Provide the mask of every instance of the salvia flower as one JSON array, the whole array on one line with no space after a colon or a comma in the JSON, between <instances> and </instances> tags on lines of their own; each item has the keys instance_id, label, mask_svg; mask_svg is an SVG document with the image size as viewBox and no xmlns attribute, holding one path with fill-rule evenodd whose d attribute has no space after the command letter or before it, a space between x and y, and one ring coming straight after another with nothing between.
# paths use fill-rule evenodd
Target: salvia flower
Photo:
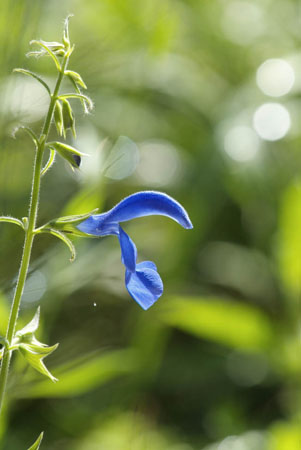
<instances>
[{"instance_id":1,"label":"salvia flower","mask_svg":"<svg viewBox=\"0 0 301 450\"><path fill-rule=\"evenodd\" d=\"M125 282L128 292L141 307L146 310L162 295L163 289L163 284L155 264L150 261L146 261L137 263L137 250L135 244L123 229L121 228L120 223L140 217L151 215L161 215L166 216L176 221L184 228L189 229L193 227L188 215L184 208L175 200L165 193L150 191L143 191L131 195L125 198L110 210L102 214L92 215L77 226L80 231L86 234L96 236L117 235L118 237L121 249L121 260L126 269L125 276Z\"/></svg>"}]
</instances>

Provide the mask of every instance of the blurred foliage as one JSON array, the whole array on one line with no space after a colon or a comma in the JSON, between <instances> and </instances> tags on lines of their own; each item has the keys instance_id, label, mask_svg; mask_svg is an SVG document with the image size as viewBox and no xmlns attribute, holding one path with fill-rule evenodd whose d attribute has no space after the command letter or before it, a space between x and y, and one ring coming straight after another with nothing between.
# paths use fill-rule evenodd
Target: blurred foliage
<instances>
[{"instance_id":1,"label":"blurred foliage","mask_svg":"<svg viewBox=\"0 0 301 450\"><path fill-rule=\"evenodd\" d=\"M139 219L126 226L137 245L139 258L154 260L164 281L165 293L155 306L145 314L125 292L118 242L112 237L91 240L75 239L79 257L70 265L67 248L50 236L37 236L18 329L31 319L37 305L41 303L41 339L50 345L60 341L59 349L49 357L49 370L61 380L56 384L44 380L19 358L14 358L5 416L1 422L2 449L11 450L25 448L45 429L42 450L147 450L300 450L300 339L297 331L300 327L301 237L300 66L300 3L296 0L210 0L146 0L139 2L132 0L69 0L45 2L38 0L0 1L0 90L1 94L0 117L0 213L23 218L27 213L33 153L29 138L20 133L13 140L12 131L21 122L39 132L47 104L47 94L35 81L11 72L17 66L41 73L52 86L55 76L50 59L26 59L30 39L60 40L63 18L72 11L71 36L76 45L72 67L84 78L96 109L86 117L77 109L77 139L67 142L87 154L79 173L74 173L59 160L43 181L39 223L64 215L84 213L96 208L107 210L126 195L142 189L164 190L186 206L195 228L187 233L162 216ZM0 333L4 335L23 242L22 230L7 224L0 224ZM260 89L257 69L271 57L287 61L293 69L295 82L285 95L274 98ZM290 115L290 127L280 140L264 140L253 115L263 103L280 103ZM274 84L278 71L267 81Z\"/></svg>"}]
</instances>

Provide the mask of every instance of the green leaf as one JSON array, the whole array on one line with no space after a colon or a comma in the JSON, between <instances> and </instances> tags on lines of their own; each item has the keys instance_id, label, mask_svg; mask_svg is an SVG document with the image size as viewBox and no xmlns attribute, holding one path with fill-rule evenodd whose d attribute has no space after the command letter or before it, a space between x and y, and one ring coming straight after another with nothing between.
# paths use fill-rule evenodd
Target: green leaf
<instances>
[{"instance_id":1,"label":"green leaf","mask_svg":"<svg viewBox=\"0 0 301 450\"><path fill-rule=\"evenodd\" d=\"M42 432L39 436L37 440L35 442L28 450L39 450L41 442L42 442L43 437L44 433Z\"/></svg>"},{"instance_id":2,"label":"green leaf","mask_svg":"<svg viewBox=\"0 0 301 450\"><path fill-rule=\"evenodd\" d=\"M82 357L56 368L56 372L60 379L58 384L53 385L44 381L29 384L25 384L16 391L16 395L21 398L56 397L71 397L75 395L80 395L106 383L107 382L120 376L129 374L135 371L137 368L136 354L129 350L121 350L119 351L112 351L98 356Z\"/></svg>"},{"instance_id":3,"label":"green leaf","mask_svg":"<svg viewBox=\"0 0 301 450\"><path fill-rule=\"evenodd\" d=\"M19 68L16 68L12 71L24 74L32 77L41 83L43 86L47 91L50 96L51 96L51 91L49 87L45 81L38 75L26 69Z\"/></svg>"},{"instance_id":4,"label":"green leaf","mask_svg":"<svg viewBox=\"0 0 301 450\"><path fill-rule=\"evenodd\" d=\"M0 216L0 222L4 222L11 223L15 224L19 226L23 229L24 229L24 226L22 221L16 218L8 216Z\"/></svg>"},{"instance_id":5,"label":"green leaf","mask_svg":"<svg viewBox=\"0 0 301 450\"><path fill-rule=\"evenodd\" d=\"M58 344L49 347L44 345L40 343L36 344L31 344L21 343L18 347L20 352L31 366L36 370L45 376L49 378L54 382L59 380L53 376L46 367L43 362L43 359L54 351L58 346Z\"/></svg>"},{"instance_id":6,"label":"green leaf","mask_svg":"<svg viewBox=\"0 0 301 450\"><path fill-rule=\"evenodd\" d=\"M301 292L301 265L300 260L301 256L301 179L291 184L283 194L280 211L278 242L278 256L279 266L283 282L287 290L294 295L297 301L299 300Z\"/></svg>"},{"instance_id":7,"label":"green leaf","mask_svg":"<svg viewBox=\"0 0 301 450\"><path fill-rule=\"evenodd\" d=\"M46 172L51 168L55 161L55 157L56 153L55 150L51 149L50 150L49 157L47 162L41 171L41 176L45 175Z\"/></svg>"},{"instance_id":8,"label":"green leaf","mask_svg":"<svg viewBox=\"0 0 301 450\"><path fill-rule=\"evenodd\" d=\"M261 352L271 348L274 341L274 336L273 329L268 317L258 309L245 303L232 300L206 297L192 298L178 298L176 297L161 303L160 309L158 311L160 319L169 325L176 327L188 333L220 343L236 349L253 352Z\"/></svg>"},{"instance_id":9,"label":"green leaf","mask_svg":"<svg viewBox=\"0 0 301 450\"><path fill-rule=\"evenodd\" d=\"M71 146L68 145L60 142L50 142L46 144L48 148L49 147L52 148L58 152L62 157L70 163L71 167L76 168L80 167L81 158L82 156L86 156L86 154L80 152Z\"/></svg>"},{"instance_id":10,"label":"green leaf","mask_svg":"<svg viewBox=\"0 0 301 450\"><path fill-rule=\"evenodd\" d=\"M37 230L38 233L47 233L52 235L58 238L66 244L69 249L71 253L71 256L70 261L72 262L75 260L76 256L76 250L71 240L61 231L54 228L47 227L43 228L43 227Z\"/></svg>"}]
</instances>

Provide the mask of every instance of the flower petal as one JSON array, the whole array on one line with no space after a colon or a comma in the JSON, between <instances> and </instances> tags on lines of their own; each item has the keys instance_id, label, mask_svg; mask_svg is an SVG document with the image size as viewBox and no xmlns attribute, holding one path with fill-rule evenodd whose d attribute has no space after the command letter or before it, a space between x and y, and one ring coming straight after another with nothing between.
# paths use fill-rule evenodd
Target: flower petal
<instances>
[{"instance_id":1,"label":"flower petal","mask_svg":"<svg viewBox=\"0 0 301 450\"><path fill-rule=\"evenodd\" d=\"M129 271L134 272L136 268L137 251L136 247L134 243L124 230L119 226L119 239L121 250L121 258L122 262L126 267Z\"/></svg>"},{"instance_id":2,"label":"flower petal","mask_svg":"<svg viewBox=\"0 0 301 450\"><path fill-rule=\"evenodd\" d=\"M164 193L152 191L143 191L131 195L125 198L107 213L106 221L113 222L121 222L144 216L153 215L163 215L169 217L177 222L185 228L192 228L192 224L187 213L180 203L179 203L171 197Z\"/></svg>"},{"instance_id":3,"label":"flower petal","mask_svg":"<svg viewBox=\"0 0 301 450\"><path fill-rule=\"evenodd\" d=\"M143 191L131 195L127 197L106 213L92 216L76 227L87 234L102 236L110 234L118 234L117 228L116 224L136 218L151 215L161 215L166 216L174 220L187 229L193 228L192 224L187 213L180 203L179 203L171 197L164 193L152 191Z\"/></svg>"},{"instance_id":4,"label":"flower petal","mask_svg":"<svg viewBox=\"0 0 301 450\"><path fill-rule=\"evenodd\" d=\"M126 270L125 282L128 291L135 301L145 310L146 310L155 303L158 298L162 295L163 291L163 284L159 274L153 267L157 267L151 262L148 261L137 264L136 268L136 272L131 272L128 270Z\"/></svg>"},{"instance_id":5,"label":"flower petal","mask_svg":"<svg viewBox=\"0 0 301 450\"><path fill-rule=\"evenodd\" d=\"M75 227L84 233L91 235L102 236L111 235L113 234L118 235L119 231L118 222L111 223L105 220L107 217L108 213L104 213L99 215L93 215L88 218Z\"/></svg>"}]
</instances>

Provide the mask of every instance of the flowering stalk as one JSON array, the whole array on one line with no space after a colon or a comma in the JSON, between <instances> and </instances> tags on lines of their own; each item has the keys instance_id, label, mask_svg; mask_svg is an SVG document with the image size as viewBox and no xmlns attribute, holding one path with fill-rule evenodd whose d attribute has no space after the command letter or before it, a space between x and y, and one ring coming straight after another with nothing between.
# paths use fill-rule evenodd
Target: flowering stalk
<instances>
[{"instance_id":1,"label":"flowering stalk","mask_svg":"<svg viewBox=\"0 0 301 450\"><path fill-rule=\"evenodd\" d=\"M3 356L0 374L0 415L3 404L12 352L13 339L15 331L23 292L28 270L31 254L33 242L36 232L36 225L39 202L39 196L41 179L43 155L53 116L56 101L68 62L71 51L69 50L64 55L53 93L50 102L47 115L39 138L36 143L36 151L34 165L28 221L24 227L25 237L22 257L15 291L10 313L4 346Z\"/></svg>"},{"instance_id":2,"label":"flowering stalk","mask_svg":"<svg viewBox=\"0 0 301 450\"><path fill-rule=\"evenodd\" d=\"M67 17L62 43L57 42L31 41L41 47L40 51L30 52L29 55L50 56L57 67L58 75L53 94L45 81L38 75L26 69L14 69L19 73L32 77L42 84L50 96L50 104L41 133L39 137L28 127L18 127L28 133L35 145L36 150L28 218L22 220L6 216L0 216L0 222L8 222L21 226L25 232L25 239L20 267L5 338L0 336L0 343L3 347L0 351L2 362L0 374L0 415L5 394L12 352L17 349L32 367L53 381L58 381L44 365L43 359L57 348L57 344L49 346L38 341L34 336L39 324L39 308L31 321L23 329L16 332L16 326L23 292L29 266L33 242L36 235L43 233L51 234L64 242L71 252L71 262L75 257L75 248L68 236L103 236L114 235L118 237L121 249L121 260L125 267L125 285L132 298L145 310L151 307L163 293L163 283L155 265L152 261L139 262L135 244L119 224L140 217L152 215L162 215L174 220L184 228L188 229L192 228L192 224L183 206L165 193L149 191L135 193L124 199L109 211L101 214L96 214L97 210L84 214L61 217L36 228L41 178L49 169L54 162L57 153L68 162L72 168L79 168L83 154L66 143L56 141L46 142L53 118L59 135L65 138L68 128L76 136L74 115L68 99L79 99L86 113L93 107L92 101L80 91L80 87L86 90L86 85L79 74L67 69L69 58L73 50L69 38ZM65 75L71 82L76 92L59 94L61 84ZM28 450L38 450L43 436L42 432L37 440ZM48 162L42 168L43 156L46 149L50 152Z\"/></svg>"}]
</instances>

